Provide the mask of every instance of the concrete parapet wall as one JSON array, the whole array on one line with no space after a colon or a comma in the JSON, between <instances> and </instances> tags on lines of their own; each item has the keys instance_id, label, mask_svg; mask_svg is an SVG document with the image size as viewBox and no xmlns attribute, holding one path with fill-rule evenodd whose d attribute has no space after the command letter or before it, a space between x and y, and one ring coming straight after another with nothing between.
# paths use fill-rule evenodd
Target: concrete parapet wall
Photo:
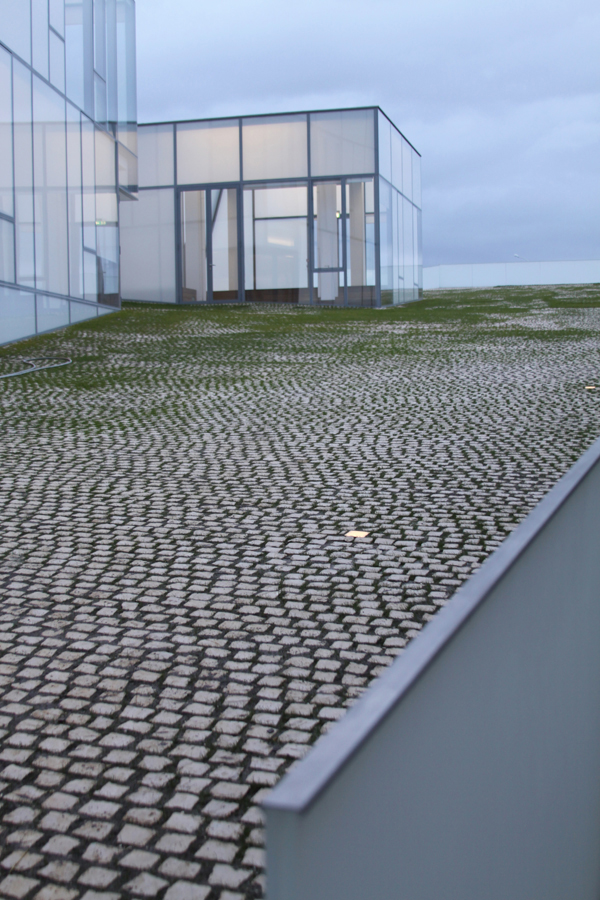
<instances>
[{"instance_id":1,"label":"concrete parapet wall","mask_svg":"<svg viewBox=\"0 0 600 900\"><path fill-rule=\"evenodd\" d=\"M268 900L533 900L597 900L600 892L600 444L596 443L489 559L326 737L285 777L266 801Z\"/></svg>"}]
</instances>

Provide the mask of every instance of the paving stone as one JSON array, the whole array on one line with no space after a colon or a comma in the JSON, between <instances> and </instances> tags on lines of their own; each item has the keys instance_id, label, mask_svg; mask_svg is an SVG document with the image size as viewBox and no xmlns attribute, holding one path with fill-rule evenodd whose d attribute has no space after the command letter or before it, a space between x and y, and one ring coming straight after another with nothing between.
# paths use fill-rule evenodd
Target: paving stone
<instances>
[{"instance_id":1,"label":"paving stone","mask_svg":"<svg viewBox=\"0 0 600 900\"><path fill-rule=\"evenodd\" d=\"M596 437L600 430L599 400L584 390L600 345L600 310L549 306L575 294L587 302L596 288L484 292L486 315L465 325L453 312L472 302L462 294L445 298L443 324L405 317L403 311L367 313L328 324L320 311L263 307L168 311L125 311L111 325L81 326L38 339L48 352L72 356L74 365L30 379L0 381L0 501L7 510L0 546L0 687L1 897L30 900L118 900L132 896L174 900L249 900L262 896L264 794L331 726L408 644ZM354 528L370 532L367 538L345 538Z\"/></svg>"}]
</instances>

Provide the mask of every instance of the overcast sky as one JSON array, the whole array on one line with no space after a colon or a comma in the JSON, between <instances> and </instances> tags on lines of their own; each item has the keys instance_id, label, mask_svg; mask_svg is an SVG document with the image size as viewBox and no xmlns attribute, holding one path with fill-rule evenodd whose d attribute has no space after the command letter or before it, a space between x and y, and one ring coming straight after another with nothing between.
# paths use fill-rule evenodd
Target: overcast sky
<instances>
[{"instance_id":1,"label":"overcast sky","mask_svg":"<svg viewBox=\"0 0 600 900\"><path fill-rule=\"evenodd\" d=\"M600 259L600 4L595 0L360 0L137 0L139 122L363 105L380 105L422 155L424 263L515 261L515 254L529 260Z\"/></svg>"}]
</instances>

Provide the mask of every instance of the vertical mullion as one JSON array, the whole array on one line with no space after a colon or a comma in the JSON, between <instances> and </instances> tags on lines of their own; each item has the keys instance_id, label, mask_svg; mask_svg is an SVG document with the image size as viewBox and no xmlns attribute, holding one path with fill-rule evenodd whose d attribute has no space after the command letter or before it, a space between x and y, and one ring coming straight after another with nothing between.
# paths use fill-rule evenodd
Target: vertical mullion
<instances>
[{"instance_id":1,"label":"vertical mullion","mask_svg":"<svg viewBox=\"0 0 600 900\"><path fill-rule=\"evenodd\" d=\"M380 177L379 154L379 124L378 107L374 111L374 133L375 175L374 182L375 242L375 257L376 291L375 304L376 308L381 308L381 259L380 236L380 200L379 181Z\"/></svg>"},{"instance_id":2,"label":"vertical mullion","mask_svg":"<svg viewBox=\"0 0 600 900\"><path fill-rule=\"evenodd\" d=\"M244 213L243 204L244 200L243 185L243 159L242 120L240 117L239 122L239 183L237 189L237 197L236 206L238 219L237 226L237 235L238 245L237 249L238 261L238 301L245 302L245 256Z\"/></svg>"},{"instance_id":3,"label":"vertical mullion","mask_svg":"<svg viewBox=\"0 0 600 900\"><path fill-rule=\"evenodd\" d=\"M314 305L314 289L313 285L314 279L313 273L314 263L314 210L311 159L311 118L310 113L307 113L307 189L308 193L307 202L307 227L308 231L307 238L307 259L309 295L309 306Z\"/></svg>"},{"instance_id":4,"label":"vertical mullion","mask_svg":"<svg viewBox=\"0 0 600 900\"><path fill-rule=\"evenodd\" d=\"M341 205L342 225L342 264L344 277L343 292L343 303L344 307L348 307L347 260L347 247L346 243L347 239L346 226L346 178L341 178L341 187L342 201Z\"/></svg>"},{"instance_id":5,"label":"vertical mullion","mask_svg":"<svg viewBox=\"0 0 600 900\"><path fill-rule=\"evenodd\" d=\"M14 281L15 285L18 283L17 276L18 271L17 266L17 240L16 236L17 216L17 203L15 181L15 118L14 95L14 77L13 73L14 65L12 52L10 55L10 72L11 126L12 171L13 217L13 249L14 271Z\"/></svg>"}]
</instances>

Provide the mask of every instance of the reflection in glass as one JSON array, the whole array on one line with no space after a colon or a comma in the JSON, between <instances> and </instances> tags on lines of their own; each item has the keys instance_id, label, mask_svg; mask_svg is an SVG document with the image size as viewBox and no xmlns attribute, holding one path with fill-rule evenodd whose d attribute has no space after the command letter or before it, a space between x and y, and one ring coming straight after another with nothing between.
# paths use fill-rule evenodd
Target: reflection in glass
<instances>
[{"instance_id":1,"label":"reflection in glass","mask_svg":"<svg viewBox=\"0 0 600 900\"><path fill-rule=\"evenodd\" d=\"M61 92L65 92L65 48L64 41L51 30L49 34L50 50L50 81Z\"/></svg>"},{"instance_id":2,"label":"reflection in glass","mask_svg":"<svg viewBox=\"0 0 600 900\"><path fill-rule=\"evenodd\" d=\"M11 61L10 55L4 48L0 48L0 213L13 217L13 159L12 136L12 94Z\"/></svg>"},{"instance_id":3,"label":"reflection in glass","mask_svg":"<svg viewBox=\"0 0 600 900\"><path fill-rule=\"evenodd\" d=\"M94 0L93 6L94 38L94 69L104 80L106 77L106 17L105 0Z\"/></svg>"},{"instance_id":4,"label":"reflection in glass","mask_svg":"<svg viewBox=\"0 0 600 900\"><path fill-rule=\"evenodd\" d=\"M31 49L30 45L31 37L31 22L30 3L26 0L0 0L0 21L2 29L1 37L4 44L20 57L27 62L31 62Z\"/></svg>"},{"instance_id":5,"label":"reflection in glass","mask_svg":"<svg viewBox=\"0 0 600 900\"><path fill-rule=\"evenodd\" d=\"M65 38L66 72L66 93L70 100L76 104L82 109L84 108L84 47L83 24L83 5L82 0L66 0L65 9Z\"/></svg>"},{"instance_id":6,"label":"reflection in glass","mask_svg":"<svg viewBox=\"0 0 600 900\"><path fill-rule=\"evenodd\" d=\"M117 103L117 138L122 143L133 153L137 153L137 106L136 73L135 16L135 5L134 0L116 0L116 59L117 81L116 89Z\"/></svg>"},{"instance_id":7,"label":"reflection in glass","mask_svg":"<svg viewBox=\"0 0 600 900\"><path fill-rule=\"evenodd\" d=\"M345 110L336 112L310 113L311 157L311 172L313 176L321 176L372 173L375 169L374 150L374 134L375 122L373 109L365 110Z\"/></svg>"},{"instance_id":8,"label":"reflection in glass","mask_svg":"<svg viewBox=\"0 0 600 900\"><path fill-rule=\"evenodd\" d=\"M350 180L346 185L346 217L348 277L347 281L348 305L371 305L375 302L376 296L374 206L374 196L373 179L366 181Z\"/></svg>"},{"instance_id":9,"label":"reflection in glass","mask_svg":"<svg viewBox=\"0 0 600 900\"><path fill-rule=\"evenodd\" d=\"M186 191L181 193L181 251L182 273L182 302L205 302L208 298L208 279L206 249L207 240L206 191Z\"/></svg>"},{"instance_id":10,"label":"reflection in glass","mask_svg":"<svg viewBox=\"0 0 600 900\"><path fill-rule=\"evenodd\" d=\"M49 18L50 24L60 35L64 37L65 0L49 0ZM94 5L98 4L98 0L94 0Z\"/></svg>"},{"instance_id":11,"label":"reflection in glass","mask_svg":"<svg viewBox=\"0 0 600 900\"><path fill-rule=\"evenodd\" d=\"M392 126L389 120L379 111L378 116L378 125L379 129L378 136L379 160L379 174L388 181L392 183L392 163L391 154Z\"/></svg>"},{"instance_id":12,"label":"reflection in glass","mask_svg":"<svg viewBox=\"0 0 600 900\"><path fill-rule=\"evenodd\" d=\"M118 207L116 181L114 141L105 131L95 129L95 176L96 198L96 225L98 288L98 302L110 305L119 305L119 251L118 228Z\"/></svg>"},{"instance_id":13,"label":"reflection in glass","mask_svg":"<svg viewBox=\"0 0 600 900\"><path fill-rule=\"evenodd\" d=\"M413 206L405 198L402 200L403 212L404 264L404 285L405 299L408 301L414 299L414 258L413 235Z\"/></svg>"},{"instance_id":14,"label":"reflection in glass","mask_svg":"<svg viewBox=\"0 0 600 900\"><path fill-rule=\"evenodd\" d=\"M411 148L403 138L402 145L403 184L402 192L407 199L412 200L413 196L412 187L412 152Z\"/></svg>"},{"instance_id":15,"label":"reflection in glass","mask_svg":"<svg viewBox=\"0 0 600 900\"><path fill-rule=\"evenodd\" d=\"M65 101L46 84L34 75L33 84L33 104L35 229L36 287L56 293L68 294L68 235L67 222Z\"/></svg>"},{"instance_id":16,"label":"reflection in glass","mask_svg":"<svg viewBox=\"0 0 600 900\"><path fill-rule=\"evenodd\" d=\"M172 185L174 181L174 150L173 125L161 125L141 126L138 131L138 149L139 187L151 186Z\"/></svg>"},{"instance_id":17,"label":"reflection in glass","mask_svg":"<svg viewBox=\"0 0 600 900\"><path fill-rule=\"evenodd\" d=\"M403 192L402 152L403 139L396 129L392 127L391 136L391 157L392 171L391 182L398 191Z\"/></svg>"},{"instance_id":18,"label":"reflection in glass","mask_svg":"<svg viewBox=\"0 0 600 900\"><path fill-rule=\"evenodd\" d=\"M45 78L48 79L49 75L49 41L48 18L48 4L47 0L32 0L32 65L35 70Z\"/></svg>"},{"instance_id":19,"label":"reflection in glass","mask_svg":"<svg viewBox=\"0 0 600 900\"><path fill-rule=\"evenodd\" d=\"M83 232L84 246L95 251L96 245L96 191L95 186L96 182L95 167L95 131L93 123L86 117L82 115L81 127L82 173Z\"/></svg>"},{"instance_id":20,"label":"reflection in glass","mask_svg":"<svg viewBox=\"0 0 600 900\"><path fill-rule=\"evenodd\" d=\"M38 333L47 331L61 327L69 324L69 301L65 299L45 296L37 295L36 299L37 311L37 329Z\"/></svg>"},{"instance_id":21,"label":"reflection in glass","mask_svg":"<svg viewBox=\"0 0 600 900\"><path fill-rule=\"evenodd\" d=\"M242 123L243 157L243 180L275 179L307 176L307 115L283 115L246 119Z\"/></svg>"},{"instance_id":22,"label":"reflection in glass","mask_svg":"<svg viewBox=\"0 0 600 900\"><path fill-rule=\"evenodd\" d=\"M421 157L413 150L412 157L413 193L412 197L413 201L417 207L421 208Z\"/></svg>"},{"instance_id":23,"label":"reflection in glass","mask_svg":"<svg viewBox=\"0 0 600 900\"><path fill-rule=\"evenodd\" d=\"M107 121L107 107L106 84L104 80L98 73L94 73L94 109L95 113L94 117L96 122L105 125Z\"/></svg>"},{"instance_id":24,"label":"reflection in glass","mask_svg":"<svg viewBox=\"0 0 600 900\"><path fill-rule=\"evenodd\" d=\"M118 145L119 187L131 193L137 193L138 189L138 160L136 156L119 143Z\"/></svg>"},{"instance_id":25,"label":"reflection in glass","mask_svg":"<svg viewBox=\"0 0 600 900\"><path fill-rule=\"evenodd\" d=\"M94 302L98 302L98 281L97 260L96 253L86 249L83 256L84 264L84 298L89 301Z\"/></svg>"},{"instance_id":26,"label":"reflection in glass","mask_svg":"<svg viewBox=\"0 0 600 900\"><path fill-rule=\"evenodd\" d=\"M0 285L0 343L16 340L35 333L35 294L8 288Z\"/></svg>"},{"instance_id":27,"label":"reflection in glass","mask_svg":"<svg viewBox=\"0 0 600 900\"><path fill-rule=\"evenodd\" d=\"M177 178L179 184L196 184L239 180L240 175L239 158L239 128L237 120L211 122L180 123L176 126L177 138Z\"/></svg>"},{"instance_id":28,"label":"reflection in glass","mask_svg":"<svg viewBox=\"0 0 600 900\"><path fill-rule=\"evenodd\" d=\"M238 288L237 208L237 189L216 189L210 192L212 233L211 240L212 300L229 300L237 298Z\"/></svg>"},{"instance_id":29,"label":"reflection in glass","mask_svg":"<svg viewBox=\"0 0 600 900\"><path fill-rule=\"evenodd\" d=\"M14 262L14 228L13 223L7 220L0 218L0 280L11 282L15 281Z\"/></svg>"},{"instance_id":30,"label":"reflection in glass","mask_svg":"<svg viewBox=\"0 0 600 900\"><path fill-rule=\"evenodd\" d=\"M272 302L308 302L307 186L266 186L247 188L244 193L244 228L246 297L250 300L264 300Z\"/></svg>"},{"instance_id":31,"label":"reflection in glass","mask_svg":"<svg viewBox=\"0 0 600 900\"><path fill-rule=\"evenodd\" d=\"M124 299L169 302L176 303L174 189L140 191L137 202L124 202L120 204L121 260L121 292Z\"/></svg>"},{"instance_id":32,"label":"reflection in glass","mask_svg":"<svg viewBox=\"0 0 600 900\"><path fill-rule=\"evenodd\" d=\"M381 302L383 306L391 305L393 301L393 227L392 200L395 194L391 186L385 181L380 178L379 195L380 217L379 233L380 243L380 267L381 289Z\"/></svg>"},{"instance_id":33,"label":"reflection in glass","mask_svg":"<svg viewBox=\"0 0 600 900\"><path fill-rule=\"evenodd\" d=\"M71 296L83 297L83 263L82 259L83 247L82 206L81 146L80 113L71 104L67 103L67 170L68 204L69 262L69 280Z\"/></svg>"},{"instance_id":34,"label":"reflection in glass","mask_svg":"<svg viewBox=\"0 0 600 900\"><path fill-rule=\"evenodd\" d=\"M314 259L316 295L318 302L343 304L342 239L342 199L341 182L324 182L314 185L313 192L314 236Z\"/></svg>"},{"instance_id":35,"label":"reflection in glass","mask_svg":"<svg viewBox=\"0 0 600 900\"><path fill-rule=\"evenodd\" d=\"M17 282L31 287L35 287L34 246L33 174L32 124L31 119L31 72L22 64L14 59L13 65L14 135L15 226Z\"/></svg>"},{"instance_id":36,"label":"reflection in glass","mask_svg":"<svg viewBox=\"0 0 600 900\"><path fill-rule=\"evenodd\" d=\"M70 320L71 324L93 318L97 316L97 307L87 304L71 301L70 306Z\"/></svg>"}]
</instances>

